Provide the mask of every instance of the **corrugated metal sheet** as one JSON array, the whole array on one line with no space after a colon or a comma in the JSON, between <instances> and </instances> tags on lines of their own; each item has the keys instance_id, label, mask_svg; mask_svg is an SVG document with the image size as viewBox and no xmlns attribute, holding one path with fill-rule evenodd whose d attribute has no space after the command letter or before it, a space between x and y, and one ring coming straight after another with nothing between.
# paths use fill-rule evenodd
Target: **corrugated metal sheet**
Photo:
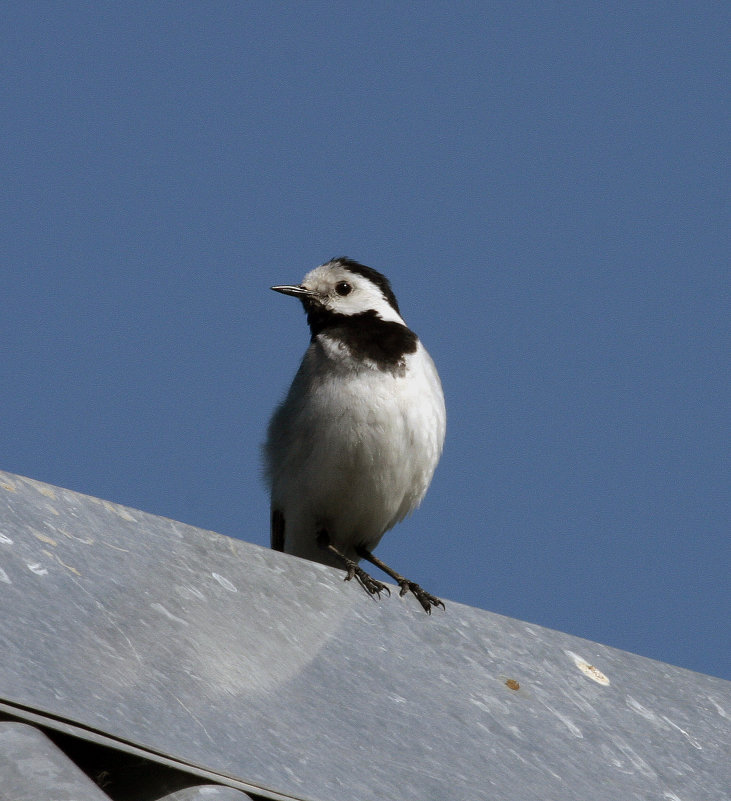
<instances>
[{"instance_id":1,"label":"corrugated metal sheet","mask_svg":"<svg viewBox=\"0 0 731 801\"><path fill-rule=\"evenodd\" d=\"M18 720L1 720L0 725L0 798L6 801L250 801L251 796L230 787L199 782L194 777L175 770L173 780L160 765L148 760L138 760L115 777L115 770L106 770L96 774L97 781L92 780L86 772L79 767L63 748L39 728ZM88 746L80 739L76 748L70 749L78 757ZM176 785L181 788L167 793L170 784Z\"/></svg>"},{"instance_id":2,"label":"corrugated metal sheet","mask_svg":"<svg viewBox=\"0 0 731 801\"><path fill-rule=\"evenodd\" d=\"M84 773L38 728L21 722L0 720L0 798L15 801L42 801L51 797L56 801L109 801L109 797Z\"/></svg>"},{"instance_id":3,"label":"corrugated metal sheet","mask_svg":"<svg viewBox=\"0 0 731 801\"><path fill-rule=\"evenodd\" d=\"M0 474L0 695L11 707L119 744L272 797L336 801L400 798L468 800L667 799L685 801L723 798L731 783L728 745L731 740L731 684L563 634L453 603L428 618L411 598L373 601L337 571L147 514L12 475Z\"/></svg>"}]
</instances>

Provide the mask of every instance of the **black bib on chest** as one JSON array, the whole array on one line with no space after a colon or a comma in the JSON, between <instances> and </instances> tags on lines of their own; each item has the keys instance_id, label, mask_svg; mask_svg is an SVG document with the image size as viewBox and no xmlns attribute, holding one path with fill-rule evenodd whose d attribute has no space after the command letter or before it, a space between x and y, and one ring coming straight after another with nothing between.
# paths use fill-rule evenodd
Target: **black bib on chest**
<instances>
[{"instance_id":1,"label":"black bib on chest","mask_svg":"<svg viewBox=\"0 0 731 801\"><path fill-rule=\"evenodd\" d=\"M416 352L418 341L416 334L404 325L394 321L384 321L372 310L353 315L337 314L325 309L313 307L307 309L307 318L313 341L318 334L325 332L330 337L343 343L355 359L369 359L382 369L391 369L403 365L405 355Z\"/></svg>"}]
</instances>

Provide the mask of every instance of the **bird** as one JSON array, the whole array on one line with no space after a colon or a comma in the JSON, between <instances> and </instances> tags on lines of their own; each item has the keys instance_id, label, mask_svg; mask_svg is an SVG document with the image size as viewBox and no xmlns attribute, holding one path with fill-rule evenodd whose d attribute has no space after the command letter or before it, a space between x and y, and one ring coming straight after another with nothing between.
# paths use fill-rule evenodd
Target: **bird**
<instances>
[{"instance_id":1,"label":"bird","mask_svg":"<svg viewBox=\"0 0 731 801\"><path fill-rule=\"evenodd\" d=\"M364 559L383 571L399 585L401 597L411 592L428 614L443 602L384 563L372 553L385 533L414 510L425 496L443 449L446 427L446 411L442 387L434 362L416 334L404 322L390 282L382 273L347 257L337 257L311 270L298 285L277 285L270 289L301 300L312 337L286 396L271 415L264 446L264 475L270 491L271 548L347 571L345 581L355 578L372 597L389 592L388 586L369 575L358 563Z\"/></svg>"}]
</instances>

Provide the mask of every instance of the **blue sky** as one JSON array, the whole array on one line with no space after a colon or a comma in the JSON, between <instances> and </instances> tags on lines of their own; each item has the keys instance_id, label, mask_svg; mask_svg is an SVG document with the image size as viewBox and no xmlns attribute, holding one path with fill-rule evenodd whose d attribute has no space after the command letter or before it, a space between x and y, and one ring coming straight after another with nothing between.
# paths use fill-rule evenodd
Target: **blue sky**
<instances>
[{"instance_id":1,"label":"blue sky","mask_svg":"<svg viewBox=\"0 0 731 801\"><path fill-rule=\"evenodd\" d=\"M431 351L443 379L449 418L445 453L422 509L384 538L377 554L439 596L572 633L699 671L731 678L729 492L729 199L728 8L719 3L523 3L504 3L6 3L0 12L1 130L0 468L264 545L268 543L268 501L261 480L259 449L270 412L285 391L309 338L300 305L268 290L272 284L299 282L306 271L333 256L346 254L389 275L406 319Z\"/></svg>"}]
</instances>

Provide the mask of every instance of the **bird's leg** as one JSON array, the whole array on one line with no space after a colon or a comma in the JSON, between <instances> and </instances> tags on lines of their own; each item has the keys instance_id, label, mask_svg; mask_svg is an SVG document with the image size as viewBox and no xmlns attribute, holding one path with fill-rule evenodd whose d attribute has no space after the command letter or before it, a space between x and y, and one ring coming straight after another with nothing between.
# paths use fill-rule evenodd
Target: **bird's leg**
<instances>
[{"instance_id":1,"label":"bird's leg","mask_svg":"<svg viewBox=\"0 0 731 801\"><path fill-rule=\"evenodd\" d=\"M373 564L392 578L400 587L400 597L410 592L416 597L427 614L431 614L432 607L440 606L444 609L444 603L438 598L425 591L421 586L399 574L374 555L363 546L358 546L356 550L359 556Z\"/></svg>"},{"instance_id":2,"label":"bird's leg","mask_svg":"<svg viewBox=\"0 0 731 801\"><path fill-rule=\"evenodd\" d=\"M358 580L359 584L371 595L379 597L381 592L386 591L390 596L390 591L388 586L377 580L372 577L355 562L344 555L331 543L329 535L326 530L320 530L317 535L317 541L319 547L329 551L342 563L346 571L345 581L349 581L354 577Z\"/></svg>"}]
</instances>

